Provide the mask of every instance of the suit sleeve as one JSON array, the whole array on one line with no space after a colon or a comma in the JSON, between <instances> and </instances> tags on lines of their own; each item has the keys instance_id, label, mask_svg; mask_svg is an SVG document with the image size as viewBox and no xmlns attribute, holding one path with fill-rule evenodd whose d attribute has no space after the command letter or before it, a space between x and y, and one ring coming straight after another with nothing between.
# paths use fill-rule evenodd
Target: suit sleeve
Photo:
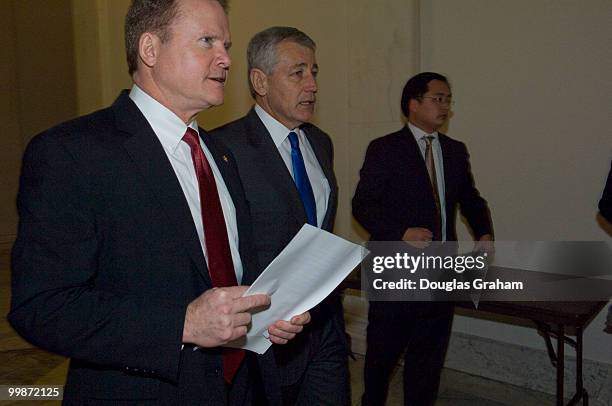
<instances>
[{"instance_id":1,"label":"suit sleeve","mask_svg":"<svg viewBox=\"0 0 612 406\"><path fill-rule=\"evenodd\" d=\"M608 222L612 223L612 166L609 172L604 190L600 201L598 206L601 214Z\"/></svg>"},{"instance_id":2,"label":"suit sleeve","mask_svg":"<svg viewBox=\"0 0 612 406\"><path fill-rule=\"evenodd\" d=\"M492 224L489 209L486 201L480 195L479 191L476 189L469 161L469 155L467 149L462 142L460 152L461 156L460 162L465 165L462 171L465 175L462 180L462 183L459 189L459 196L458 201L461 213L465 217L473 231L475 239L478 239L486 234L493 234Z\"/></svg>"},{"instance_id":3,"label":"suit sleeve","mask_svg":"<svg viewBox=\"0 0 612 406\"><path fill-rule=\"evenodd\" d=\"M17 332L30 342L47 350L84 361L111 367L148 373L175 380L178 372L185 307L158 302L153 295L135 297L126 292L103 290L96 285L96 278L104 262L105 272L112 271L112 258L106 257L104 244L97 234L96 220L88 185L86 168L78 168L74 159L57 138L38 136L28 147L24 157L18 197L18 209L20 217L18 235L12 254L12 302L8 319Z\"/></svg>"},{"instance_id":4,"label":"suit sleeve","mask_svg":"<svg viewBox=\"0 0 612 406\"><path fill-rule=\"evenodd\" d=\"M326 141L328 146L327 149L329 152L329 158L333 169L334 155L334 148L333 143L330 137L328 136L326 136Z\"/></svg>"},{"instance_id":5,"label":"suit sleeve","mask_svg":"<svg viewBox=\"0 0 612 406\"><path fill-rule=\"evenodd\" d=\"M387 202L390 197L388 185L395 180L387 162L384 144L378 141L373 141L368 147L360 174L360 178L352 202L352 213L356 220L373 236L383 236L388 240L401 240L403 234L408 226L394 217L394 210L388 206Z\"/></svg>"},{"instance_id":6,"label":"suit sleeve","mask_svg":"<svg viewBox=\"0 0 612 406\"><path fill-rule=\"evenodd\" d=\"M328 209L328 214L323 218L329 218L329 229L328 231L332 232L336 216L338 203L338 189L337 180L335 176L334 169L334 148L333 143L330 137L326 133L324 138L328 157L329 167L329 172L334 179L328 179L330 190L330 198L328 202L330 206Z\"/></svg>"}]
</instances>

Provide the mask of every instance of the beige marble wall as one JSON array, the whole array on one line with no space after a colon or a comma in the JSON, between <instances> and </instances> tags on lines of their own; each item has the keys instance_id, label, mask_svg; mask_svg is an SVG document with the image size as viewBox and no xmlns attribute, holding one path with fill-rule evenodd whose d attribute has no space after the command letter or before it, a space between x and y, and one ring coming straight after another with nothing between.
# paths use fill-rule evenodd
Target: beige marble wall
<instances>
[{"instance_id":1,"label":"beige marble wall","mask_svg":"<svg viewBox=\"0 0 612 406\"><path fill-rule=\"evenodd\" d=\"M79 114L85 114L111 104L117 96L120 90L131 86L131 79L127 71L127 65L125 61L125 53L123 27L124 19L130 0L72 0L72 8L74 16L75 60L77 82L78 106Z\"/></svg>"},{"instance_id":2,"label":"beige marble wall","mask_svg":"<svg viewBox=\"0 0 612 406\"><path fill-rule=\"evenodd\" d=\"M452 79L456 103L449 133L467 142L472 156L472 165L480 188L492 206L497 239L510 240L600 240L609 238L596 222L597 203L601 195L612 156L612 136L610 130L610 108L612 104L612 47L612 3L606 0L571 1L530 1L436 0L423 3L423 68L445 71Z\"/></svg>"},{"instance_id":3,"label":"beige marble wall","mask_svg":"<svg viewBox=\"0 0 612 406\"><path fill-rule=\"evenodd\" d=\"M611 240L596 220L597 204L602 192L612 156L612 138L610 128L610 109L612 105L612 25L612 3L606 0L592 0L577 2L571 0L539 1L434 0L421 3L422 33L421 56L423 69L439 70L451 78L456 103L448 134L466 142L470 150L472 167L479 188L491 205L497 240ZM534 330L474 319L456 318L454 330L543 350L544 343ZM610 336L602 332L605 316L605 309L592 323L585 335L585 358L612 364ZM461 229L462 235L468 237L466 230Z\"/></svg>"},{"instance_id":4,"label":"beige marble wall","mask_svg":"<svg viewBox=\"0 0 612 406\"><path fill-rule=\"evenodd\" d=\"M7 246L11 245L16 229L16 223L17 219L14 200L16 195L19 169L19 159L22 149L22 143L20 132L18 97L16 53L15 46L15 31L12 6L11 2L0 2L0 47L3 61L0 65L0 119L3 129L0 144L0 253L7 250Z\"/></svg>"},{"instance_id":5,"label":"beige marble wall","mask_svg":"<svg viewBox=\"0 0 612 406\"><path fill-rule=\"evenodd\" d=\"M100 44L99 11L95 0L84 0L82 1L73 1L71 6L74 18L73 23L74 39L76 90L78 115L83 115L103 107L102 92L102 73Z\"/></svg>"},{"instance_id":6,"label":"beige marble wall","mask_svg":"<svg viewBox=\"0 0 612 406\"><path fill-rule=\"evenodd\" d=\"M76 111L75 94L75 76L73 44L72 19L69 0L46 0L42 8L40 0L12 0L16 33L17 84L19 89L19 106L22 137L25 145L32 136L60 122L73 117Z\"/></svg>"},{"instance_id":7,"label":"beige marble wall","mask_svg":"<svg viewBox=\"0 0 612 406\"><path fill-rule=\"evenodd\" d=\"M419 17L417 0L373 2L360 0L358 5L349 8L348 75L349 95L348 99L349 117L349 130L347 138L340 141L343 153L336 162L336 169L344 174L342 195L339 204L338 227L342 234L356 241L366 240L368 235L351 217L351 208L350 201L359 178L359 173L367 146L371 140L397 130L403 125L400 105L401 91L407 79L416 73L419 66Z\"/></svg>"},{"instance_id":8,"label":"beige marble wall","mask_svg":"<svg viewBox=\"0 0 612 406\"><path fill-rule=\"evenodd\" d=\"M2 62L0 66L0 110L2 126L2 136L0 140L0 251L6 251L12 244L16 231L17 217L15 203L21 159L24 147L35 134L51 126L74 116L76 111L72 29L72 16L70 10L70 0L50 0L43 3L37 0L12 0L0 2L0 43L2 51Z\"/></svg>"}]
</instances>

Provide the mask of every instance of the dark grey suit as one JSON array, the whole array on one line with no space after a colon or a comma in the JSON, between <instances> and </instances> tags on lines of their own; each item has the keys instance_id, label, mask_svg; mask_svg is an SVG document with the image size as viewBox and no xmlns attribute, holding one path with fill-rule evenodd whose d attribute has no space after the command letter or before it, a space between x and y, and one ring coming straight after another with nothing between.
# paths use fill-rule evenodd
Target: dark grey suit
<instances>
[{"instance_id":1,"label":"dark grey suit","mask_svg":"<svg viewBox=\"0 0 612 406\"><path fill-rule=\"evenodd\" d=\"M260 269L265 268L283 249L307 221L303 204L292 177L266 128L252 108L246 116L212 131L213 137L227 146L235 157L253 219L253 230ZM274 347L282 385L286 388L301 387L300 394L285 390L285 401L298 395L298 404L346 404L349 400L347 357L342 308L338 294L333 294L321 305L312 311L313 320L307 327L307 334L302 334L287 345ZM304 124L301 128L305 134L329 183L331 191L322 229L332 231L337 203L337 185L333 170L333 149L330 137L312 124Z\"/></svg>"},{"instance_id":2,"label":"dark grey suit","mask_svg":"<svg viewBox=\"0 0 612 406\"><path fill-rule=\"evenodd\" d=\"M66 404L137 404L218 405L227 403L228 395L223 378L221 349L217 348L194 351L190 348L180 351L186 307L194 299L212 286L201 246L186 199L169 160L149 124L125 90L111 107L60 125L34 138L24 156L18 201L20 219L18 235L13 251L12 300L9 321L22 336L36 345L72 358L64 395ZM257 276L247 205L232 154L201 131L201 135L219 167L235 206L244 272L242 282L249 285Z\"/></svg>"}]
</instances>

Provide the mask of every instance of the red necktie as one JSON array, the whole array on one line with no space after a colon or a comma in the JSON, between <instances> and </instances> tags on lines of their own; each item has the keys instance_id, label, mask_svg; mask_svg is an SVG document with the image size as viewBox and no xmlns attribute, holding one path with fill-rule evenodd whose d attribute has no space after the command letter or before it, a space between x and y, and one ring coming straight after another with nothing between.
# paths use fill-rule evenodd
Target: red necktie
<instances>
[{"instance_id":1,"label":"red necktie","mask_svg":"<svg viewBox=\"0 0 612 406\"><path fill-rule=\"evenodd\" d=\"M199 136L195 130L188 128L182 140L189 145L198 181L203 225L209 272L214 287L224 287L237 285L237 281L230 250L226 226L215 180L210 165L203 152L199 142ZM224 379L230 384L240 365L245 355L244 350L223 348L224 366Z\"/></svg>"}]
</instances>

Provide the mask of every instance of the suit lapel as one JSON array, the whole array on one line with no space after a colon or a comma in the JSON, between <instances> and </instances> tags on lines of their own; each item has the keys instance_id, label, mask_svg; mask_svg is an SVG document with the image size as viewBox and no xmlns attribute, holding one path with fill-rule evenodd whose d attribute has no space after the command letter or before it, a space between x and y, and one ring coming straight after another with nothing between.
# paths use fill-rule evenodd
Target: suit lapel
<instances>
[{"instance_id":1,"label":"suit lapel","mask_svg":"<svg viewBox=\"0 0 612 406\"><path fill-rule=\"evenodd\" d=\"M319 164L328 182L330 189L330 194L326 212L322 222L322 228L331 231L333 226L332 222L335 215L337 196L337 183L331 162L324 160L322 155L323 151L326 147L317 142L315 137L313 137L311 133L312 129L310 129L306 126L303 130L313 150ZM328 151L330 155L332 151Z\"/></svg>"},{"instance_id":2,"label":"suit lapel","mask_svg":"<svg viewBox=\"0 0 612 406\"><path fill-rule=\"evenodd\" d=\"M447 200L449 196L449 186L452 181L452 172L451 168L454 168L453 155L450 150L450 147L448 143L445 135L439 133L438 137L440 144L442 152L444 172L444 178L445 200Z\"/></svg>"},{"instance_id":3,"label":"suit lapel","mask_svg":"<svg viewBox=\"0 0 612 406\"><path fill-rule=\"evenodd\" d=\"M113 105L117 127L130 135L124 143L124 147L142 176L143 181L151 191L151 196L159 202L161 211L166 215L170 228L169 232L175 234L178 241L182 241L182 245L208 286L212 286L201 246L189 207L177 178L169 160L161 144L147 121L135 104L130 100L127 91L124 91Z\"/></svg>"},{"instance_id":4,"label":"suit lapel","mask_svg":"<svg viewBox=\"0 0 612 406\"><path fill-rule=\"evenodd\" d=\"M234 202L240 201L239 197L239 185L235 181L237 175L232 164L230 164L230 158L228 155L221 152L206 131L199 127L199 135L212 155L217 167L222 175L225 184Z\"/></svg>"},{"instance_id":5,"label":"suit lapel","mask_svg":"<svg viewBox=\"0 0 612 406\"><path fill-rule=\"evenodd\" d=\"M279 200L285 202L288 206L292 208L294 216L300 223L306 222L306 214L298 191L292 177L285 164L268 131L257 115L254 109L251 109L247 116L247 140L253 148L257 150L256 157L257 163L263 174L278 192Z\"/></svg>"}]
</instances>

